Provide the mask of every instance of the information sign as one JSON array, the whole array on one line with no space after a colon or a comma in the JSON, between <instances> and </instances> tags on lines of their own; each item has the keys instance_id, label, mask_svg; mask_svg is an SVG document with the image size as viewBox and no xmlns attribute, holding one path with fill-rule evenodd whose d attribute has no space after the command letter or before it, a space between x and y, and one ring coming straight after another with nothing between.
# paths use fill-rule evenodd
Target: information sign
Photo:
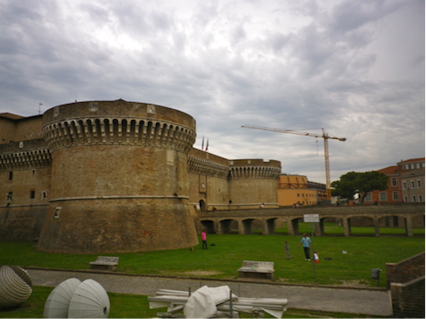
<instances>
[{"instance_id":1,"label":"information sign","mask_svg":"<svg viewBox=\"0 0 426 319\"><path fill-rule=\"evenodd\" d=\"M319 222L319 214L304 214L303 216L304 218L304 222L317 223Z\"/></svg>"}]
</instances>

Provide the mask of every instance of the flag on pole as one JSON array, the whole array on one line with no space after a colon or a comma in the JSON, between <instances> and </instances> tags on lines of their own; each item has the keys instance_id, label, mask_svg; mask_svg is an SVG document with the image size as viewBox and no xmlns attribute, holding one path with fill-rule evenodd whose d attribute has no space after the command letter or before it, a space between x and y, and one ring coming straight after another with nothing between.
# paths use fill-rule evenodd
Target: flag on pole
<instances>
[{"instance_id":1,"label":"flag on pole","mask_svg":"<svg viewBox=\"0 0 426 319\"><path fill-rule=\"evenodd\" d=\"M207 139L206 147L205 151L209 150L208 149L209 143L209 139Z\"/></svg>"},{"instance_id":2,"label":"flag on pole","mask_svg":"<svg viewBox=\"0 0 426 319\"><path fill-rule=\"evenodd\" d=\"M200 149L204 150L204 137L203 135L202 142L202 148Z\"/></svg>"}]
</instances>

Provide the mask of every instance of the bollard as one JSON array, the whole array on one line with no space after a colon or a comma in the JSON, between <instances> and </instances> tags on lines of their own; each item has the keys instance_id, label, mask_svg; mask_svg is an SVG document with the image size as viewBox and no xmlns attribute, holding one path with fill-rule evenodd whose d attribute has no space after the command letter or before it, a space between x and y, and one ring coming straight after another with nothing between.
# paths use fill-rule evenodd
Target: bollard
<instances>
[{"instance_id":1,"label":"bollard","mask_svg":"<svg viewBox=\"0 0 426 319\"><path fill-rule=\"evenodd\" d=\"M379 287L380 283L379 285L380 275L381 269L379 268L375 268L371 269L371 278L373 279L377 279L377 286Z\"/></svg>"}]
</instances>

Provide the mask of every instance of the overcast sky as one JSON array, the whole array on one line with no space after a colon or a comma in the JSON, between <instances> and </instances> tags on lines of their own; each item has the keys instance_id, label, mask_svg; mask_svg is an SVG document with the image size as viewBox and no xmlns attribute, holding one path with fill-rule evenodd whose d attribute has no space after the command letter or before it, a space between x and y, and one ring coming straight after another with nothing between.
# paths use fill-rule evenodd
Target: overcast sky
<instances>
[{"instance_id":1,"label":"overcast sky","mask_svg":"<svg viewBox=\"0 0 426 319\"><path fill-rule=\"evenodd\" d=\"M163 105L188 113L197 120L197 140L194 147L201 148L202 138L209 139L209 152L230 159L256 158L280 160L282 164L282 172L306 175L309 180L325 183L323 139L242 128L246 124L315 133L321 133L322 127L329 135L348 138L346 142L329 139L331 181L350 171L361 172L383 168L411 158L425 157L425 5L423 0L320 0L244 0L142 0L60 0L0 0L0 112L9 112L25 116L38 115L40 102L42 112L54 106L75 101L120 99Z\"/></svg>"}]
</instances>

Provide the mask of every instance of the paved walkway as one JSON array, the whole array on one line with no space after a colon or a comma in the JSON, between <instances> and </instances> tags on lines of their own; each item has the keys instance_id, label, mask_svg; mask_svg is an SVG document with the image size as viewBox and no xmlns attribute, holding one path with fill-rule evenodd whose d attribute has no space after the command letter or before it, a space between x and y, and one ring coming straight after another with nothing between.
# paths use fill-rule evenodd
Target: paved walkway
<instances>
[{"instance_id":1,"label":"paved walkway","mask_svg":"<svg viewBox=\"0 0 426 319\"><path fill-rule=\"evenodd\" d=\"M154 295L159 288L188 291L190 286L192 293L202 285L213 287L228 285L236 295L247 297L274 298L288 298L288 307L299 309L319 311L361 314L380 316L392 316L392 310L388 292L383 290L364 289L333 288L313 286L301 286L270 284L262 282L245 282L202 279L191 279L156 277L138 275L120 274L105 272L83 271L67 271L32 269L26 268L35 286L55 287L62 282L69 278L76 278L80 280L92 279L100 283L107 292L137 295Z\"/></svg>"}]
</instances>

